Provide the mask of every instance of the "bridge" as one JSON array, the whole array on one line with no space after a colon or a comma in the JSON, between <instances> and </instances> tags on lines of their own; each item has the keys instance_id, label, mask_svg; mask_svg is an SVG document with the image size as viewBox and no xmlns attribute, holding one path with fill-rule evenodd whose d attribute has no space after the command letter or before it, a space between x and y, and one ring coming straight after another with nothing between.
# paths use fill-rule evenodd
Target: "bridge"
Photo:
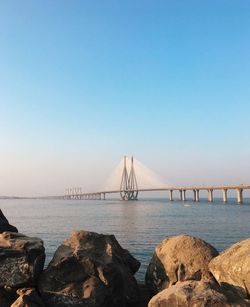
<instances>
[{"instance_id":1,"label":"bridge","mask_svg":"<svg viewBox=\"0 0 250 307\"><path fill-rule=\"evenodd\" d=\"M138 187L137 179L134 167L134 160L132 156L130 163L130 170L128 173L127 160L126 155L123 160L123 169L122 169L120 185L119 189L112 189L102 190L95 192L82 192L82 188L70 188L66 190L64 197L66 199L83 199L94 200L101 199L105 200L107 195L112 194L120 194L121 199L127 201L134 201L138 199L139 192L151 192L164 191L168 192L170 201L174 201L174 193L178 195L178 199L182 201L187 201L187 191L191 191L193 196L192 200L196 202L200 201L200 191L207 191L208 202L213 202L214 198L214 191L222 191L222 198L225 203L228 201L228 190L235 190L237 194L237 201L240 205L243 201L243 190L250 190L250 184L228 185L223 185L181 186L170 186L162 187L142 188Z\"/></svg>"}]
</instances>

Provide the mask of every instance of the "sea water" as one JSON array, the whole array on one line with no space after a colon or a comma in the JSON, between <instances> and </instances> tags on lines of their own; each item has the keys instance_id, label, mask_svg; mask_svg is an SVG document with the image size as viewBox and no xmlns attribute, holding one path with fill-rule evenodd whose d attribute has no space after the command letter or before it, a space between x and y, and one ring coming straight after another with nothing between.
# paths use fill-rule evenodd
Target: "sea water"
<instances>
[{"instance_id":1,"label":"sea water","mask_svg":"<svg viewBox=\"0 0 250 307\"><path fill-rule=\"evenodd\" d=\"M221 251L234 243L250 236L250 200L246 198L244 204L238 205L234 199L225 204L219 199L211 203L204 200L197 202L188 201L184 202L176 201L171 202L166 199L147 199L129 202L117 200L89 200L35 199L9 199L0 201L0 207L10 223L16 226L21 233L42 238L46 249L46 264L48 264L57 248L70 234L74 230L85 230L108 234L114 234L121 245L142 263L137 276L138 280L143 281L147 266L153 254L156 245L168 236L186 233L187 234L199 237L211 244L219 251Z\"/></svg>"}]
</instances>

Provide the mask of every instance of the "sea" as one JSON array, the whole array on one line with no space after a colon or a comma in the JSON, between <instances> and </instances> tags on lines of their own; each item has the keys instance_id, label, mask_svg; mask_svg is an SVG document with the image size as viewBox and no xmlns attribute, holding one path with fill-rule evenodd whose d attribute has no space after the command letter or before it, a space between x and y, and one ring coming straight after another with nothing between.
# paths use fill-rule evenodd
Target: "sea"
<instances>
[{"instance_id":1,"label":"sea","mask_svg":"<svg viewBox=\"0 0 250 307\"><path fill-rule=\"evenodd\" d=\"M221 199L216 199L211 204L204 199L199 202L187 201L170 201L166 199L140 199L136 201L122 201L117 199L105 200L75 200L53 199L7 199L0 201L0 207L11 224L16 226L21 233L30 236L40 237L44 242L46 250L46 266L50 261L57 248L70 234L74 230L84 230L107 234L114 234L121 246L129 250L132 255L141 262L141 266L136 276L139 282L143 282L148 264L154 252L155 246L168 236L182 234L187 234L201 238L212 245L220 252L236 242L250 237L250 199L244 199L244 203L239 205L235 199L229 199L228 203L224 204Z\"/></svg>"}]
</instances>

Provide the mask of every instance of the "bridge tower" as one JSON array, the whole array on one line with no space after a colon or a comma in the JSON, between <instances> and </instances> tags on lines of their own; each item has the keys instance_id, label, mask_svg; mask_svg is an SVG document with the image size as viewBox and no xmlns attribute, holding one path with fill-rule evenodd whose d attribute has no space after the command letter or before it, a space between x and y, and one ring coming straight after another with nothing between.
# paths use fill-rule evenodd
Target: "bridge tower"
<instances>
[{"instance_id":1,"label":"bridge tower","mask_svg":"<svg viewBox=\"0 0 250 307\"><path fill-rule=\"evenodd\" d=\"M129 175L128 174L126 162L126 156L124 156L124 165L123 169L121 182L120 187L120 194L122 199L125 200L137 200L138 192L138 187L135 173L134 169L133 160L133 156L131 159L131 167Z\"/></svg>"}]
</instances>

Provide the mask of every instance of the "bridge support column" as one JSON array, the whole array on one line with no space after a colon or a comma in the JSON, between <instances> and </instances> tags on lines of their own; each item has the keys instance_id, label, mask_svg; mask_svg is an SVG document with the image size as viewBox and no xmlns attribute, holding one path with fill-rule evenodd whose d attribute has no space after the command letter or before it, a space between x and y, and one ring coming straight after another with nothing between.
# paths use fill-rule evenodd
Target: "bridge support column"
<instances>
[{"instance_id":1,"label":"bridge support column","mask_svg":"<svg viewBox=\"0 0 250 307\"><path fill-rule=\"evenodd\" d=\"M227 189L223 189L223 202L226 203L227 201Z\"/></svg>"},{"instance_id":2,"label":"bridge support column","mask_svg":"<svg viewBox=\"0 0 250 307\"><path fill-rule=\"evenodd\" d=\"M103 194L103 198L105 201L106 197L106 194L104 192Z\"/></svg>"},{"instance_id":3,"label":"bridge support column","mask_svg":"<svg viewBox=\"0 0 250 307\"><path fill-rule=\"evenodd\" d=\"M193 190L193 201L197 201L196 197L197 195L196 194L196 190Z\"/></svg>"},{"instance_id":4,"label":"bridge support column","mask_svg":"<svg viewBox=\"0 0 250 307\"><path fill-rule=\"evenodd\" d=\"M179 190L180 198L181 202L183 199L183 191L181 190Z\"/></svg>"},{"instance_id":5,"label":"bridge support column","mask_svg":"<svg viewBox=\"0 0 250 307\"><path fill-rule=\"evenodd\" d=\"M183 190L182 193L182 200L185 201L186 201L186 190Z\"/></svg>"},{"instance_id":6,"label":"bridge support column","mask_svg":"<svg viewBox=\"0 0 250 307\"><path fill-rule=\"evenodd\" d=\"M213 202L213 189L209 189L208 192L208 200L209 202Z\"/></svg>"},{"instance_id":7,"label":"bridge support column","mask_svg":"<svg viewBox=\"0 0 250 307\"><path fill-rule=\"evenodd\" d=\"M169 200L172 201L173 201L173 190L169 190Z\"/></svg>"},{"instance_id":8,"label":"bridge support column","mask_svg":"<svg viewBox=\"0 0 250 307\"><path fill-rule=\"evenodd\" d=\"M199 202L200 198L199 200L199 190L195 190L197 189L193 190L194 195L193 200L193 201L198 202Z\"/></svg>"},{"instance_id":9,"label":"bridge support column","mask_svg":"<svg viewBox=\"0 0 250 307\"><path fill-rule=\"evenodd\" d=\"M241 204L243 201L243 189L239 188L238 190L237 188L237 200L238 204Z\"/></svg>"},{"instance_id":10,"label":"bridge support column","mask_svg":"<svg viewBox=\"0 0 250 307\"><path fill-rule=\"evenodd\" d=\"M199 190L195 190L196 197L194 198L196 198L196 202L199 202L200 200L199 192L201 192Z\"/></svg>"}]
</instances>

